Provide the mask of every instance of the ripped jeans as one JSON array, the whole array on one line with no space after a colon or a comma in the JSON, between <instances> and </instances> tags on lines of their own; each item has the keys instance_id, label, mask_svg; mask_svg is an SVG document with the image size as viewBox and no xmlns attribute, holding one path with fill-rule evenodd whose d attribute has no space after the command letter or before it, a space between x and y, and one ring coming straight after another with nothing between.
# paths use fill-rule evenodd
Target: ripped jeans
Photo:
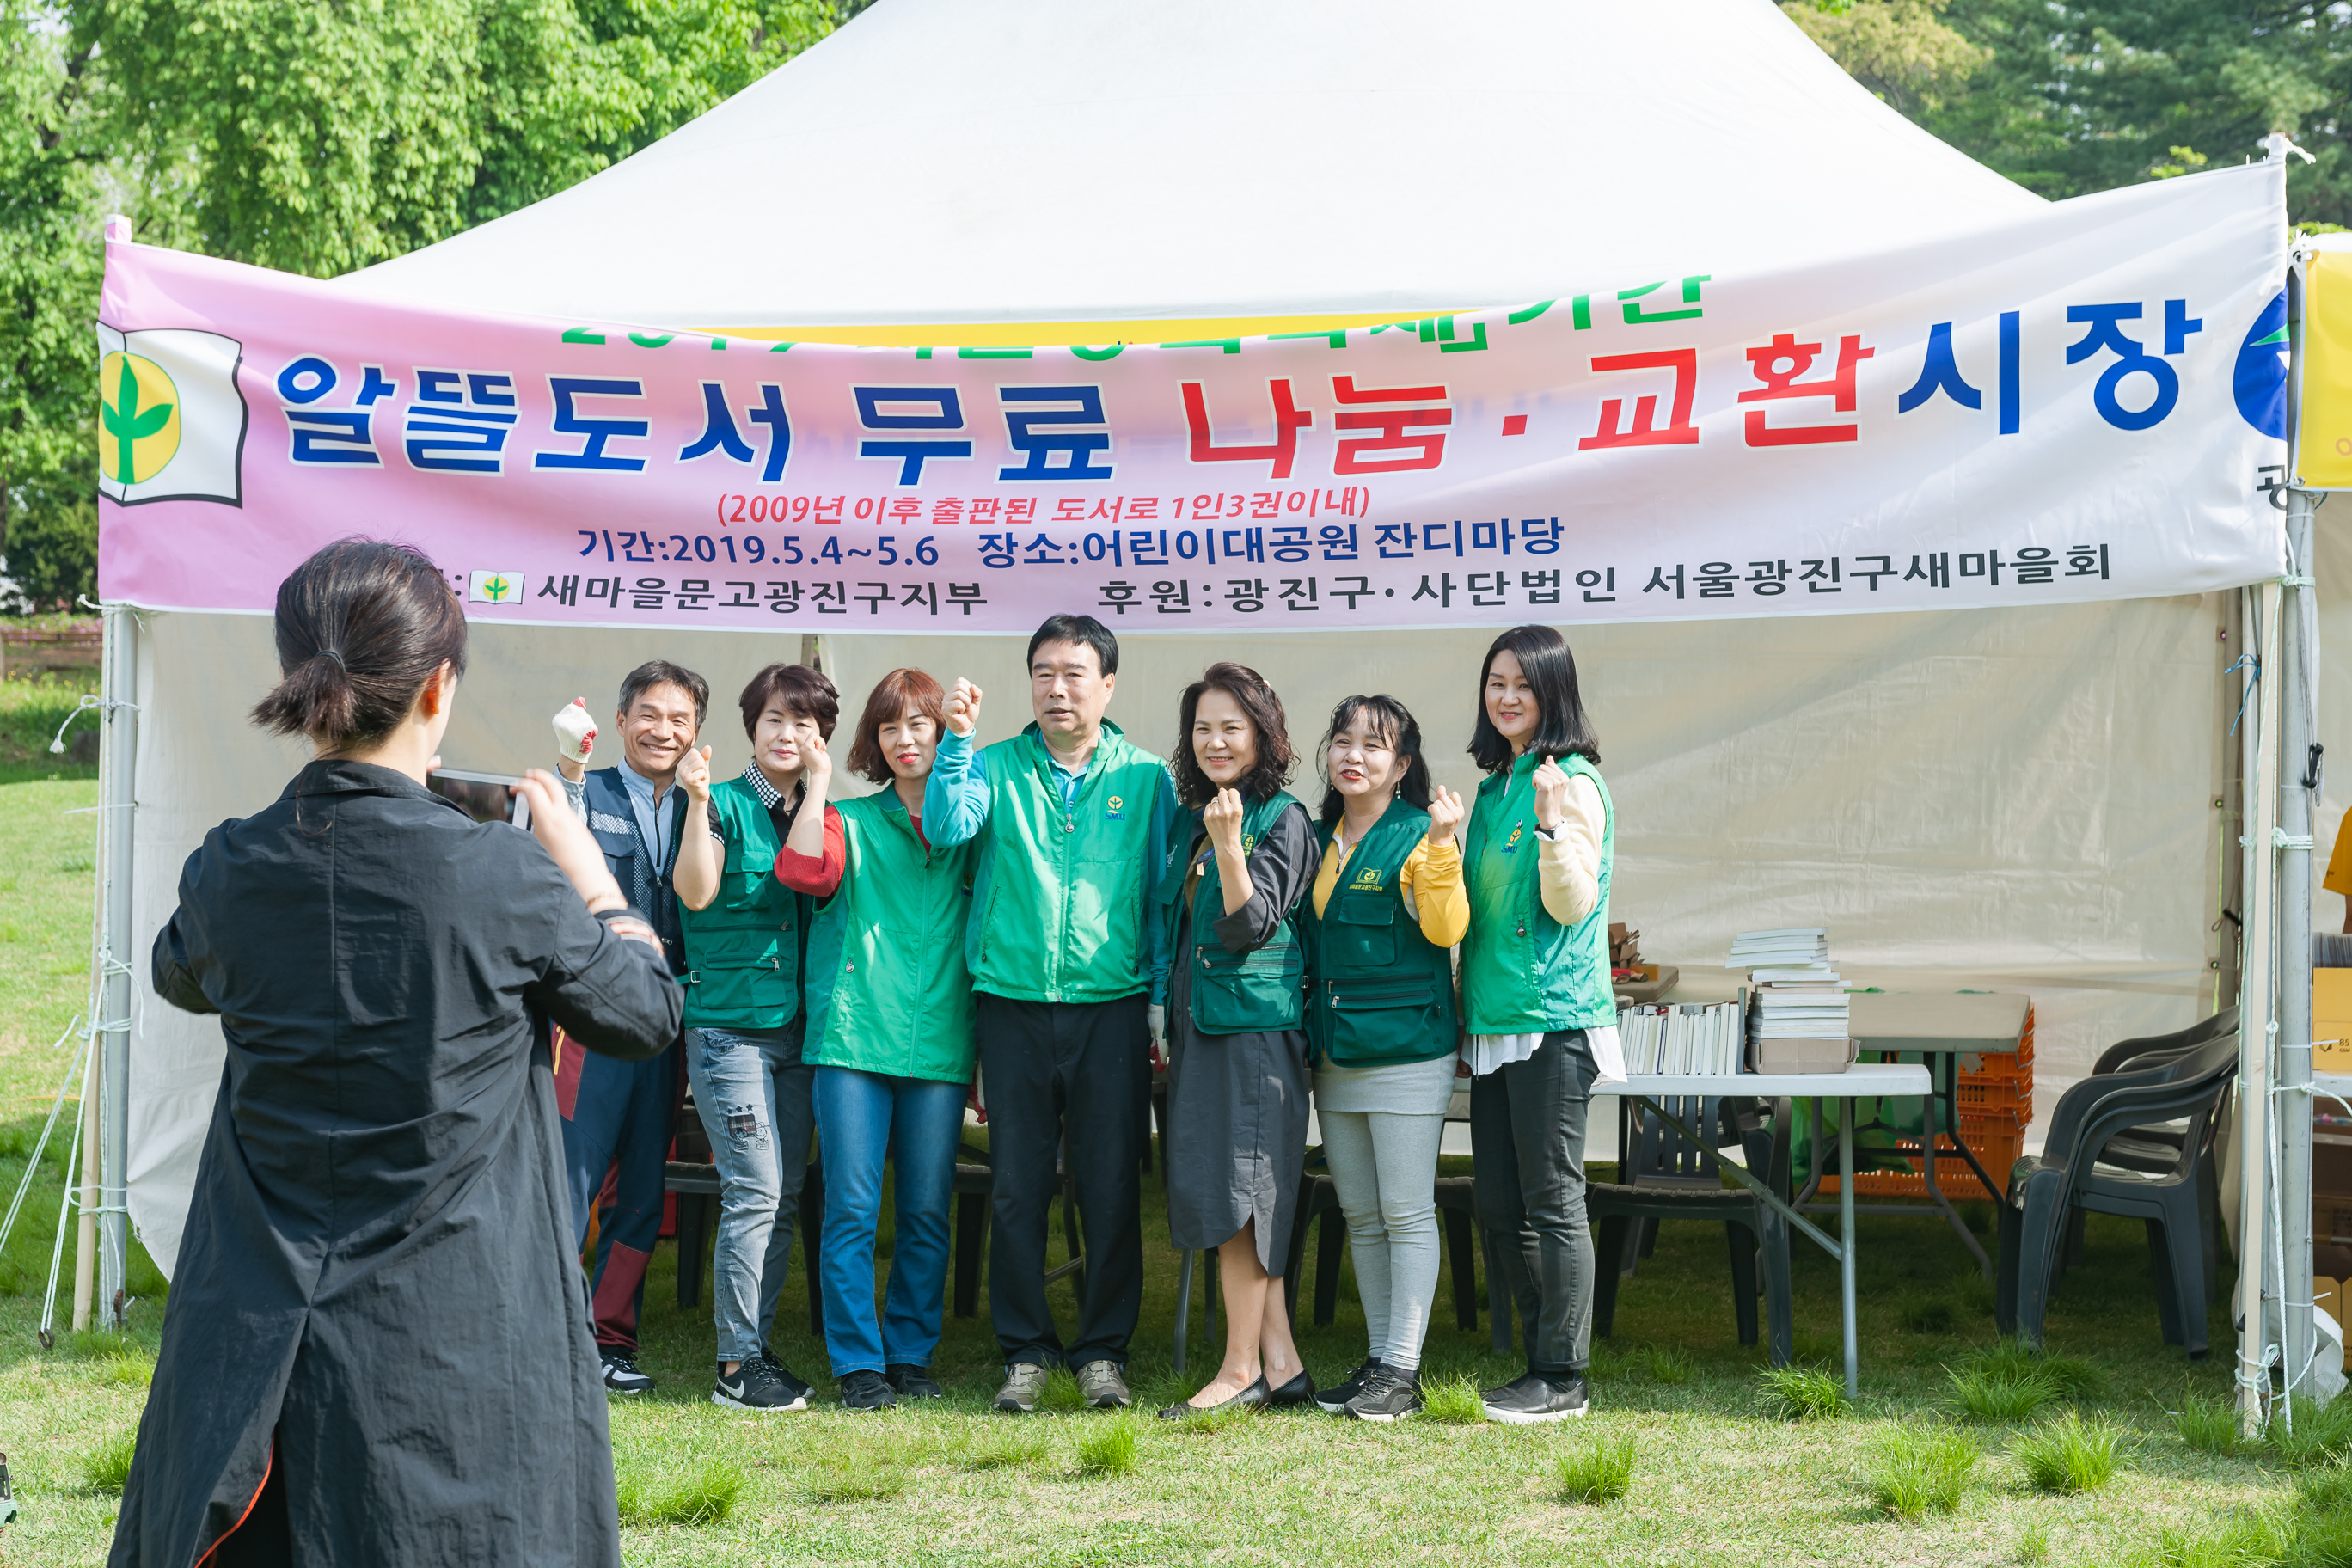
<instances>
[{"instance_id":1,"label":"ripped jeans","mask_svg":"<svg viewBox=\"0 0 2352 1568\"><path fill-rule=\"evenodd\" d=\"M798 1029L731 1030L691 1027L686 1031L688 1073L720 1181L719 1212L712 1254L718 1359L722 1363L746 1360L764 1347L785 1280L812 1140L812 1068L801 1064Z\"/></svg>"}]
</instances>

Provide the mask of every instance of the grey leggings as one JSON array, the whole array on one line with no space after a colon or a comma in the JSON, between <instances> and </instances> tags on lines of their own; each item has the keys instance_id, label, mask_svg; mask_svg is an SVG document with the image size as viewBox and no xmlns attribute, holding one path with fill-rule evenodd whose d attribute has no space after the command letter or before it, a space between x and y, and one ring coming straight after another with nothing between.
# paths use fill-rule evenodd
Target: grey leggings
<instances>
[{"instance_id":1,"label":"grey leggings","mask_svg":"<svg viewBox=\"0 0 2352 1568\"><path fill-rule=\"evenodd\" d=\"M1417 1371L1440 1269L1441 1252L1433 1192L1444 1115L1320 1110L1318 1114L1324 1151L1348 1229L1356 1279L1367 1322L1370 1354L1393 1370Z\"/></svg>"}]
</instances>

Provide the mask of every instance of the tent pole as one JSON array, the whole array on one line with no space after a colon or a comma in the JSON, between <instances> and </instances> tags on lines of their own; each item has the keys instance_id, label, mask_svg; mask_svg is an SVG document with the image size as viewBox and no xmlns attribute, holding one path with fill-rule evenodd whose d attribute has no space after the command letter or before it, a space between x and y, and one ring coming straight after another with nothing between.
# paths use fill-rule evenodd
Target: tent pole
<instances>
[{"instance_id":1,"label":"tent pole","mask_svg":"<svg viewBox=\"0 0 2352 1568\"><path fill-rule=\"evenodd\" d=\"M2314 496L2299 488L2289 492L2286 524L2290 566L2285 584L2279 663L2282 714L2279 801L2277 1052L2274 1136L2277 1149L2282 1349L2288 1396L2306 1384L2313 1357L2312 1181L2312 836L2317 767L2312 752L2315 737L2315 596L2310 574Z\"/></svg>"},{"instance_id":2,"label":"tent pole","mask_svg":"<svg viewBox=\"0 0 2352 1568\"><path fill-rule=\"evenodd\" d=\"M96 1216L100 1203L94 1152L97 1147L100 1116L96 1052L86 1063L79 1089L81 1127L77 1169L68 1174L78 1187L76 1204L78 1214L72 1330L78 1333L90 1326L96 1268Z\"/></svg>"},{"instance_id":3,"label":"tent pole","mask_svg":"<svg viewBox=\"0 0 2352 1568\"><path fill-rule=\"evenodd\" d=\"M2271 1354L2263 1290L2272 1256L2269 1194L2272 1058L2277 1037L2273 1005L2276 989L2275 852L2272 845L2279 802L2279 680L2274 674L2281 617L2281 585L2273 579L2258 586L2256 693L2251 742L2254 770L2247 792L2251 818L2244 839L2249 863L2239 1083L2241 1210L2238 1286L2239 1348L2236 1389L2242 1430L2251 1436L2263 1426L2269 1392Z\"/></svg>"},{"instance_id":4,"label":"tent pole","mask_svg":"<svg viewBox=\"0 0 2352 1568\"><path fill-rule=\"evenodd\" d=\"M137 616L126 606L110 604L105 609L100 817L102 927L100 989L99 1100L98 1311L109 1328L122 1328L128 1258L127 1193L129 1037L132 1007L131 882L137 735L136 672L139 630Z\"/></svg>"}]
</instances>

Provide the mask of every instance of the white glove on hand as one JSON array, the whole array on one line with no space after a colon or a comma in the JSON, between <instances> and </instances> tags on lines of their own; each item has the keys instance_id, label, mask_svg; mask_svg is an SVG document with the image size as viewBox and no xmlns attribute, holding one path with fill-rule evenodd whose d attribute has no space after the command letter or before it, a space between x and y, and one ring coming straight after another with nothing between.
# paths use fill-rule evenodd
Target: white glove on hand
<instances>
[{"instance_id":1,"label":"white glove on hand","mask_svg":"<svg viewBox=\"0 0 2352 1568\"><path fill-rule=\"evenodd\" d=\"M585 707L583 699L575 699L574 702L560 710L552 721L559 755L564 762L584 764L593 752L597 728L594 721Z\"/></svg>"}]
</instances>

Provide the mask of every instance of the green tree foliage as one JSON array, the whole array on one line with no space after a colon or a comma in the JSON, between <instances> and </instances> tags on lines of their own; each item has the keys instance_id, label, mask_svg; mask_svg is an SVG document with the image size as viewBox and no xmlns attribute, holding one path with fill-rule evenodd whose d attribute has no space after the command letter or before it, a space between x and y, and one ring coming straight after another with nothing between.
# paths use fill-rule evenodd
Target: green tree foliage
<instances>
[{"instance_id":1,"label":"green tree foliage","mask_svg":"<svg viewBox=\"0 0 2352 1568\"><path fill-rule=\"evenodd\" d=\"M49 607L95 587L94 426L96 342L91 328L100 275L97 191L83 154L82 61L69 63L57 30L16 5L0 5L0 555L23 595L39 606Z\"/></svg>"},{"instance_id":2,"label":"green tree foliage","mask_svg":"<svg viewBox=\"0 0 2352 1568\"><path fill-rule=\"evenodd\" d=\"M24 595L44 605L95 591L96 316L103 213L126 211L142 239L299 273L328 277L402 253L554 194L653 142L761 78L856 11L848 0L0 0L0 303L10 327L0 358L0 558Z\"/></svg>"},{"instance_id":3,"label":"green tree foliage","mask_svg":"<svg viewBox=\"0 0 2352 1568\"><path fill-rule=\"evenodd\" d=\"M2352 10L2328 0L1792 0L1783 10L1872 89L1948 142L2044 195L2061 198L2263 156L2256 143L2273 131L2288 133L2318 161L2288 165L2288 208L2299 222L2352 223L2352 154L2342 136L2352 99ZM1976 58L1963 73L1951 69L1962 48Z\"/></svg>"}]
</instances>

